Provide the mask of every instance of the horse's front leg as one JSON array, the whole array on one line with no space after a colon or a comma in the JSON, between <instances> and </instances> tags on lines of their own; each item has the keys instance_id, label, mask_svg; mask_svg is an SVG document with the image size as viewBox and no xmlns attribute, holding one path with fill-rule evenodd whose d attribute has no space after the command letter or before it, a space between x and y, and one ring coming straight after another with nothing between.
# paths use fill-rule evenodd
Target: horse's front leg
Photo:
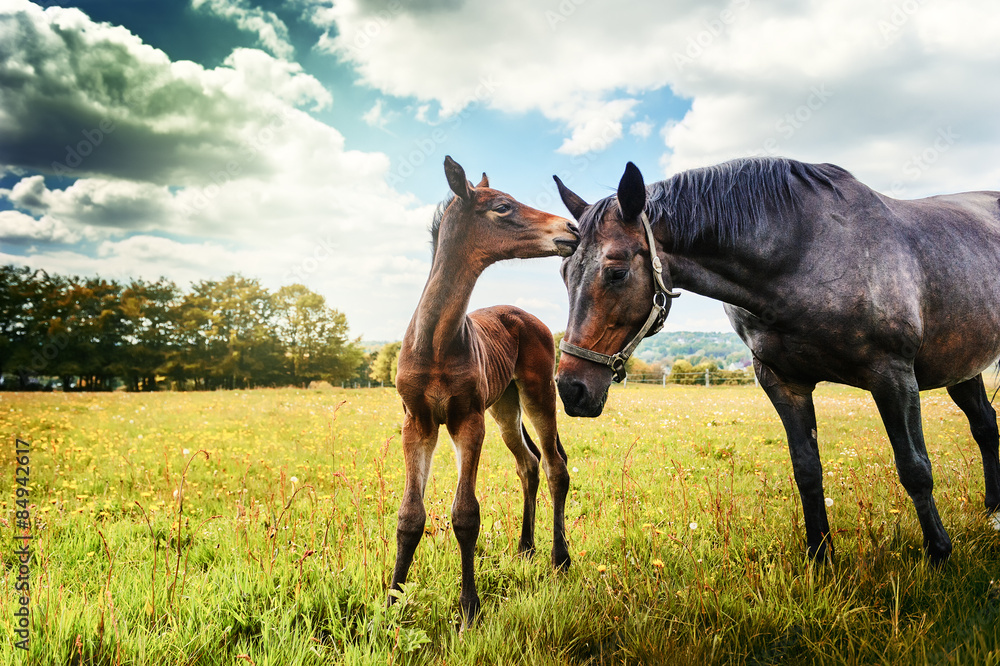
<instances>
[{"instance_id":1,"label":"horse's front leg","mask_svg":"<svg viewBox=\"0 0 1000 666\"><path fill-rule=\"evenodd\" d=\"M951 541L941 522L932 493L933 487L932 469L927 453L923 436L918 385L911 369L901 369L896 372L887 372L880 375L881 381L870 389L882 418L893 449L899 478L914 504L923 533L923 547L932 564L939 564L948 558L952 550Z\"/></svg>"},{"instance_id":2,"label":"horse's front leg","mask_svg":"<svg viewBox=\"0 0 1000 666\"><path fill-rule=\"evenodd\" d=\"M767 366L754 358L754 368L761 386L774 406L785 428L794 475L802 503L809 556L819 561L833 555L823 487L823 475L818 446L815 411L812 396L814 386L802 386L785 381Z\"/></svg>"},{"instance_id":3,"label":"horse's front leg","mask_svg":"<svg viewBox=\"0 0 1000 666\"><path fill-rule=\"evenodd\" d=\"M455 445L459 478L452 510L451 522L460 548L462 568L460 602L466 627L476 621L481 606L475 583L474 568L475 547L480 529L480 507L475 495L475 487L481 451L485 433L484 412L478 411L457 416L448 422L449 432Z\"/></svg>"},{"instance_id":4,"label":"horse's front leg","mask_svg":"<svg viewBox=\"0 0 1000 666\"><path fill-rule=\"evenodd\" d=\"M550 372L542 375L523 377L519 380L524 410L534 427L539 439L538 443L553 505L553 536L552 563L555 568L563 570L570 568L571 560L565 535L565 506L570 483L565 454L559 441L556 417L556 387Z\"/></svg>"},{"instance_id":5,"label":"horse's front leg","mask_svg":"<svg viewBox=\"0 0 1000 666\"><path fill-rule=\"evenodd\" d=\"M404 419L402 438L406 477L403 497L398 514L397 535L397 555L390 590L400 590L400 585L405 582L416 548L420 541L424 531L426 516L424 505L424 495L438 434L438 427L430 424L430 419L420 419L407 410ZM388 598L388 605L392 605L396 598L391 593Z\"/></svg>"}]
</instances>

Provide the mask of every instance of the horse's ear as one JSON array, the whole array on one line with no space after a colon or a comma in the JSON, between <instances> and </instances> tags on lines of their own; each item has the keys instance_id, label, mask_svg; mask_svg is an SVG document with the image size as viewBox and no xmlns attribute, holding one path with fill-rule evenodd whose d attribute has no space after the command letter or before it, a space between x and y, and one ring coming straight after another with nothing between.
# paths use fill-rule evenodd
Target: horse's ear
<instances>
[{"instance_id":1,"label":"horse's ear","mask_svg":"<svg viewBox=\"0 0 1000 666\"><path fill-rule=\"evenodd\" d=\"M481 181L479 183L476 187L489 187L489 183L487 175L485 172L483 172Z\"/></svg>"},{"instance_id":2,"label":"horse's ear","mask_svg":"<svg viewBox=\"0 0 1000 666\"><path fill-rule=\"evenodd\" d=\"M583 199L567 188L557 175L553 175L561 199L575 219L579 221L584 211L589 205Z\"/></svg>"},{"instance_id":3,"label":"horse's ear","mask_svg":"<svg viewBox=\"0 0 1000 666\"><path fill-rule=\"evenodd\" d=\"M466 201L472 200L472 188L471 184L467 179L463 168L449 156L446 156L444 162L444 171L450 187L456 196Z\"/></svg>"},{"instance_id":4,"label":"horse's ear","mask_svg":"<svg viewBox=\"0 0 1000 666\"><path fill-rule=\"evenodd\" d=\"M644 182L640 171L632 162L628 162L618 187L617 196L622 215L623 221L630 223L636 221L644 209L646 201L646 191Z\"/></svg>"}]
</instances>

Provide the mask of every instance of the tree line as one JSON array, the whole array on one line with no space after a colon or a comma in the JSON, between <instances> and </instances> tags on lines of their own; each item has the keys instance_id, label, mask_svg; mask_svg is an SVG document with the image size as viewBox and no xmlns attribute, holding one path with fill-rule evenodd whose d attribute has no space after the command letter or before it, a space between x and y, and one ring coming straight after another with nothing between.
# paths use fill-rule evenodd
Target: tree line
<instances>
[{"instance_id":1,"label":"tree line","mask_svg":"<svg viewBox=\"0 0 1000 666\"><path fill-rule=\"evenodd\" d=\"M625 367L628 374L635 377L662 378L666 373L671 383L680 384L700 385L705 383L705 374L709 373L709 384L740 384L754 381L752 367L735 370L723 370L716 361L704 360L695 364L688 359L680 358L671 362L667 359L650 363L633 355L626 363ZM369 378L385 385L394 385L401 342L392 342L382 346L371 360L368 366ZM559 344L566 332L560 331L553 335L557 367L561 354ZM718 336L724 334L712 334Z\"/></svg>"},{"instance_id":2,"label":"tree line","mask_svg":"<svg viewBox=\"0 0 1000 666\"><path fill-rule=\"evenodd\" d=\"M202 280L185 292L165 277L155 281L131 280L125 283L99 278L68 277L11 265L0 268L0 381L5 389L60 387L64 390L110 390L121 386L131 391L149 391L164 388L205 390L293 385L304 386L317 379L335 383L353 378L367 360L357 340L349 339L346 316L326 304L325 298L296 283L271 292L254 279L234 274L220 280Z\"/></svg>"}]
</instances>

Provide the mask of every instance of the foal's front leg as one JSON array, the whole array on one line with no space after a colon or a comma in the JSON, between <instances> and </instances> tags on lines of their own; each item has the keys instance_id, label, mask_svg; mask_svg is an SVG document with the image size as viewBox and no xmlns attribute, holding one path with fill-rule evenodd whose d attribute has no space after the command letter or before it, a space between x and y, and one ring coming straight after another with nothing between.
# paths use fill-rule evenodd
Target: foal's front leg
<instances>
[{"instance_id":1,"label":"foal's front leg","mask_svg":"<svg viewBox=\"0 0 1000 666\"><path fill-rule=\"evenodd\" d=\"M475 495L475 487L481 451L485 433L484 412L473 412L453 418L448 423L448 430L455 444L459 477L455 498L452 507L451 522L460 548L462 568L460 602L466 626L475 622L480 610L480 601L476 588L474 573L475 547L480 529L480 507Z\"/></svg>"},{"instance_id":2,"label":"foal's front leg","mask_svg":"<svg viewBox=\"0 0 1000 666\"><path fill-rule=\"evenodd\" d=\"M406 478L403 497L398 514L397 535L397 555L390 590L401 590L400 585L405 582L416 548L420 541L424 531L426 516L424 505L424 495L438 434L438 427L431 424L430 419L422 419L407 410L403 420L402 439ZM388 598L388 605L392 605L396 598L390 594Z\"/></svg>"}]
</instances>

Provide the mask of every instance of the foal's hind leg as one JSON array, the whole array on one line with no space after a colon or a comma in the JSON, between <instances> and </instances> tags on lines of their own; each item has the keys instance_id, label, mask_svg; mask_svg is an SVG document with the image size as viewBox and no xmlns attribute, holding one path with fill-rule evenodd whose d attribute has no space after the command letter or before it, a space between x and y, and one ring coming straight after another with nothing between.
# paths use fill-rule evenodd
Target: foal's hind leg
<instances>
[{"instance_id":1,"label":"foal's hind leg","mask_svg":"<svg viewBox=\"0 0 1000 666\"><path fill-rule=\"evenodd\" d=\"M815 411L812 396L813 386L798 386L782 380L767 366L754 359L754 367L760 384L778 413L786 432L794 476L802 503L809 556L819 560L825 559L828 549L832 557L833 549L829 535L829 526L824 497L822 467L818 447Z\"/></svg>"},{"instance_id":2,"label":"foal's hind leg","mask_svg":"<svg viewBox=\"0 0 1000 666\"><path fill-rule=\"evenodd\" d=\"M402 439L406 478L403 497L398 514L397 535L397 555L390 590L399 590L401 584L405 582L417 546L423 534L426 517L423 499L438 434L438 427L430 424L429 420L423 423L407 410L402 431ZM392 605L395 600L395 596L389 595L387 604Z\"/></svg>"},{"instance_id":3,"label":"foal's hind leg","mask_svg":"<svg viewBox=\"0 0 1000 666\"><path fill-rule=\"evenodd\" d=\"M570 565L571 561L565 536L565 504L569 486L569 476L564 452L559 441L556 419L556 394L554 380L550 372L534 376L521 377L518 381L523 408L535 429L539 439L539 446L553 504L554 516L552 562L557 569L567 569Z\"/></svg>"},{"instance_id":4,"label":"foal's hind leg","mask_svg":"<svg viewBox=\"0 0 1000 666\"><path fill-rule=\"evenodd\" d=\"M490 409L490 413L498 424L503 441L515 457L517 473L521 482L523 494L523 509L522 526L518 552L528 557L533 555L535 548L534 531L537 490L539 481L538 466L538 459L529 449L522 435L519 394L516 384L512 382L501 397Z\"/></svg>"},{"instance_id":5,"label":"foal's hind leg","mask_svg":"<svg viewBox=\"0 0 1000 666\"><path fill-rule=\"evenodd\" d=\"M1000 511L1000 462L998 462L998 446L999 440L996 413L987 396L981 374L975 378L948 388L948 393L968 418L972 434L980 449L983 463L985 482L985 508L990 511Z\"/></svg>"},{"instance_id":6,"label":"foal's hind leg","mask_svg":"<svg viewBox=\"0 0 1000 666\"><path fill-rule=\"evenodd\" d=\"M916 380L911 370L900 369L896 374L891 372L880 375L880 381L871 390L893 448L899 478L914 504L923 533L924 550L932 563L939 564L948 558L952 549L951 541L941 522L932 493L933 487L932 469L926 450L922 429L919 393Z\"/></svg>"},{"instance_id":7,"label":"foal's hind leg","mask_svg":"<svg viewBox=\"0 0 1000 666\"><path fill-rule=\"evenodd\" d=\"M452 507L451 521L460 550L462 569L460 603L466 624L473 624L480 610L480 601L476 588L474 573L474 563L475 547L480 529L480 507L475 495L475 488L480 456L485 432L484 414L480 412L469 412L449 419L447 426L455 446L459 477L455 498Z\"/></svg>"}]
</instances>

